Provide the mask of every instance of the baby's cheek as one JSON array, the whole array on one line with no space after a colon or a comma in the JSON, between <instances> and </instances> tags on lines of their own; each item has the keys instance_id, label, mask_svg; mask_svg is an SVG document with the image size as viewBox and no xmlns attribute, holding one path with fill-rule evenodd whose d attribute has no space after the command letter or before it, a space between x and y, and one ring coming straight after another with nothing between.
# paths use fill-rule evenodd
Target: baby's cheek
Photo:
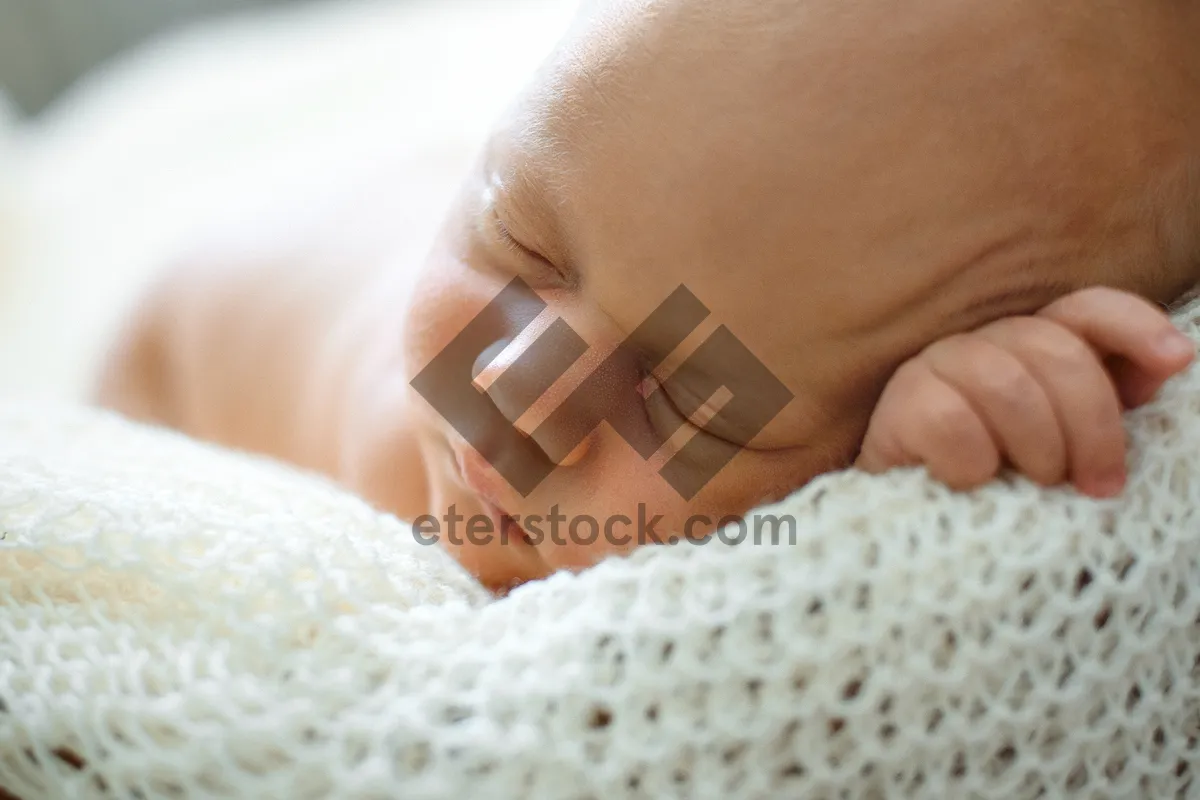
<instances>
[{"instance_id":1,"label":"baby's cheek","mask_svg":"<svg viewBox=\"0 0 1200 800\"><path fill-rule=\"evenodd\" d=\"M404 354L405 372L410 379L435 359L468 324L479 309L465 291L457 294L453 290L453 286L438 281L431 285L424 283L417 286L407 308L404 329Z\"/></svg>"},{"instance_id":2,"label":"baby's cheek","mask_svg":"<svg viewBox=\"0 0 1200 800\"><path fill-rule=\"evenodd\" d=\"M591 566L609 556L625 554L641 546L665 540L670 531L670 524L687 505L628 445L608 438L615 435L610 429L599 433L605 441L599 452L594 448L585 461L576 466L559 468L530 496L527 508L540 517L537 526L540 539L536 543L540 554L552 568L577 570ZM551 514L560 514L557 524L551 522Z\"/></svg>"},{"instance_id":3,"label":"baby's cheek","mask_svg":"<svg viewBox=\"0 0 1200 800\"><path fill-rule=\"evenodd\" d=\"M698 496L694 506L713 522L713 528L717 527L722 519L745 514L758 507L778 502L822 474L850 467L858 446L846 437L817 444L770 450L742 450L705 488Z\"/></svg>"}]
</instances>

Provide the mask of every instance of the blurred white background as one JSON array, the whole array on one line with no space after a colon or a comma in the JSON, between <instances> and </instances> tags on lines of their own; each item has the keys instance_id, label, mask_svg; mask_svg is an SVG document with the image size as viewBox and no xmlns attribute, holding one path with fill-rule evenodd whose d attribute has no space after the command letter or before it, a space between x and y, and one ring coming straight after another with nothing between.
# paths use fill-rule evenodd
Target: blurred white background
<instances>
[{"instance_id":1,"label":"blurred white background","mask_svg":"<svg viewBox=\"0 0 1200 800\"><path fill-rule=\"evenodd\" d=\"M15 105L32 114L49 104L57 94L96 65L155 34L218 15L284 3L296 3L304 0L0 0L0 85Z\"/></svg>"},{"instance_id":2,"label":"blurred white background","mask_svg":"<svg viewBox=\"0 0 1200 800\"><path fill-rule=\"evenodd\" d=\"M232 218L261 225L295 225L301 217L277 212L353 190L356 181L386 169L427 183L432 205L444 204L488 126L552 45L573 12L574 0L341 0L337 2L273 3L267 8L174 29L88 71L35 116L0 123L0 396L16 393L56 399L84 397L96 362L144 281L216 220ZM72 0L92 13L111 4L97 0ZM36 5L44 0L0 0L4 4Z\"/></svg>"}]
</instances>

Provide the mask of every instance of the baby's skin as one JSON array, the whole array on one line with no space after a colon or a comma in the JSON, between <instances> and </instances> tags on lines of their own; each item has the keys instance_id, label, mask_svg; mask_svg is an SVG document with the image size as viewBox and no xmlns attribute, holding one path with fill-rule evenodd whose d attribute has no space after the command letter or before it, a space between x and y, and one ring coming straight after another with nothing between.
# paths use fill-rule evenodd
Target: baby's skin
<instances>
[{"instance_id":1,"label":"baby's skin","mask_svg":"<svg viewBox=\"0 0 1200 800\"><path fill-rule=\"evenodd\" d=\"M99 389L99 402L126 414L326 473L377 506L407 519L485 516L514 535L440 540L485 585L498 589L625 552L639 542L534 536L498 518L656 519L655 534L704 535L720 520L781 497L823 473L855 465L873 472L917 464L957 490L978 487L1009 467L1046 486L1067 483L1095 498L1117 496L1126 481L1122 409L1143 404L1194 358L1191 342L1173 328L1162 309L1200 280L1200 3L1009 0L993 3L810 0L616 0L585 3L573 28L498 124L419 266L402 257L361 260L328 252L294 261L228 256L169 271L149 294L112 352ZM487 308L488 334L457 356L457 369L490 403L467 440L412 383ZM688 358L724 327L791 397L768 421L744 419L745 405L711 392L738 363ZM659 329L624 341L682 286L710 312L689 335ZM536 367L556 354L533 346L560 319L587 345L569 370ZM514 455L555 465L535 485L520 492L501 474ZM557 409L584 380L592 387L576 412L600 424L576 424ZM692 494L679 492L664 474L708 474L713 463L724 465ZM532 292L498 312L492 303L518 277Z\"/></svg>"}]
</instances>

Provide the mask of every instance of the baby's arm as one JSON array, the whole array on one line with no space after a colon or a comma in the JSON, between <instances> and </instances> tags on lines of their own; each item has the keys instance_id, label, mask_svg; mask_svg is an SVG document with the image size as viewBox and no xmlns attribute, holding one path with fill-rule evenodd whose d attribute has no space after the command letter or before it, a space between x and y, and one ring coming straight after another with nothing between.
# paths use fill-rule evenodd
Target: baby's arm
<instances>
[{"instance_id":1,"label":"baby's arm","mask_svg":"<svg viewBox=\"0 0 1200 800\"><path fill-rule=\"evenodd\" d=\"M1149 401L1165 381L1187 367L1194 358L1194 343L1174 328L1161 309L1136 296L1107 288L1089 288L1064 297L1032 316L1004 318L975 331L940 340L900 367L889 382L871 418L857 466L873 473L904 465L924 465L934 477L957 489L972 488L991 480L1006 463L1044 486L1069 481L1085 494L1111 498L1124 488L1126 443L1121 413Z\"/></svg>"}]
</instances>

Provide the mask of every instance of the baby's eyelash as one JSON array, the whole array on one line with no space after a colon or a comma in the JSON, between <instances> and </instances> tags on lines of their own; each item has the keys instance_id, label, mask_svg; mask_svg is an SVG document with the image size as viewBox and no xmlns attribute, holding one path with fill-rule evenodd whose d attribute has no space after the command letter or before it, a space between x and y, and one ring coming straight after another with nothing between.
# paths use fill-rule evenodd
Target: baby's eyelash
<instances>
[{"instance_id":1,"label":"baby's eyelash","mask_svg":"<svg viewBox=\"0 0 1200 800\"><path fill-rule=\"evenodd\" d=\"M689 426L713 438L735 444L712 430L709 424L720 411L720 407L732 397L727 388L721 388L715 396L704 403L691 415L685 415L653 371L642 365L639 369L639 382L636 389L642 400L649 421L653 424L650 406L650 396L656 392L661 395L660 401L666 404L670 409L670 413L684 420Z\"/></svg>"},{"instance_id":2,"label":"baby's eyelash","mask_svg":"<svg viewBox=\"0 0 1200 800\"><path fill-rule=\"evenodd\" d=\"M684 416L678 409L663 385L654 372L645 366L640 366L639 371L640 376L636 390L641 399L649 417L650 411L651 396L656 393L660 396L658 401L665 403L670 409L672 414L682 418L690 424L691 420Z\"/></svg>"},{"instance_id":3,"label":"baby's eyelash","mask_svg":"<svg viewBox=\"0 0 1200 800\"><path fill-rule=\"evenodd\" d=\"M564 282L568 281L567 275L556 265L548 259L524 245L513 236L511 231L498 214L492 213L491 215L495 231L502 244L511 251L523 256L535 259Z\"/></svg>"},{"instance_id":4,"label":"baby's eyelash","mask_svg":"<svg viewBox=\"0 0 1200 800\"><path fill-rule=\"evenodd\" d=\"M514 250L525 251L525 248L518 243L507 226L499 216L493 214L493 222L498 236L504 244Z\"/></svg>"}]
</instances>

